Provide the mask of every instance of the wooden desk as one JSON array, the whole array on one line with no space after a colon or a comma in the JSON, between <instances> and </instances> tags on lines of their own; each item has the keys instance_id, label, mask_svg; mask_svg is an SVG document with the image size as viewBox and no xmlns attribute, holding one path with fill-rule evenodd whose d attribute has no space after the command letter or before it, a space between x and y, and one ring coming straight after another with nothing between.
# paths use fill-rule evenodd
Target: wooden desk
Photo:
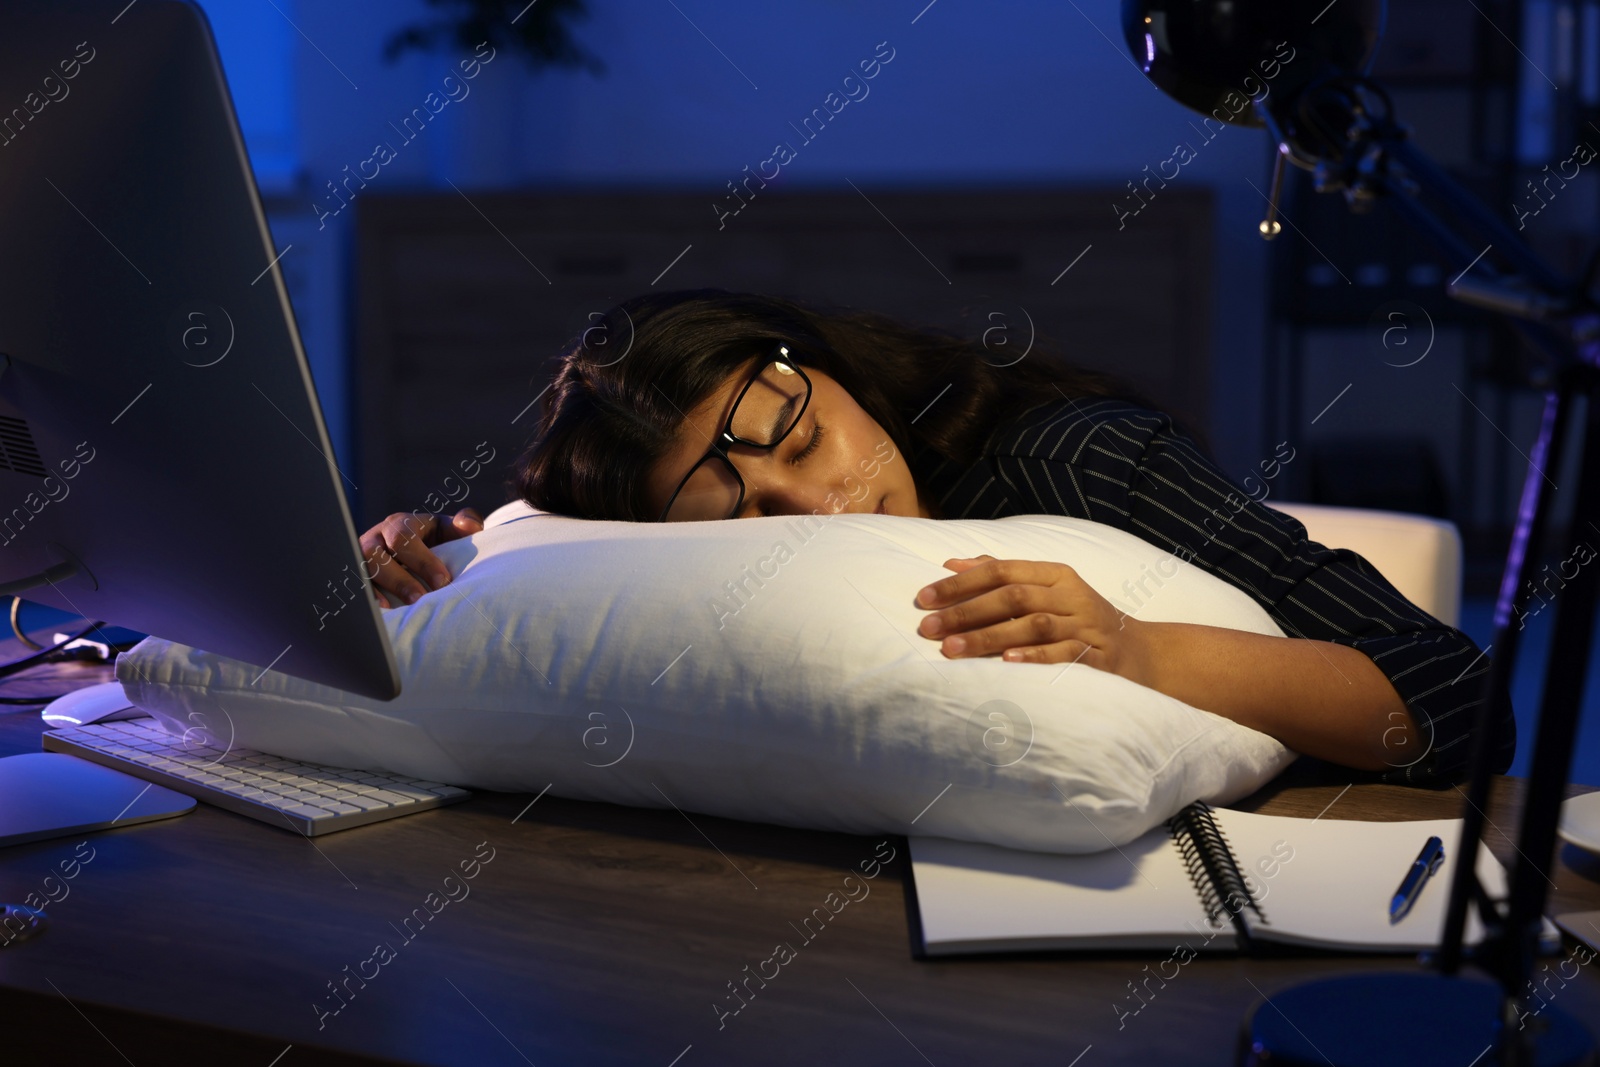
<instances>
[{"instance_id":1,"label":"wooden desk","mask_svg":"<svg viewBox=\"0 0 1600 1067\"><path fill-rule=\"evenodd\" d=\"M459 805L311 840L204 805L176 820L87 835L94 856L69 883L45 935L0 953L0 1047L30 1064L221 1063L287 1066L388 1061L474 1065L938 1064L1229 1064L1238 1023L1258 996L1314 976L1416 966L1408 958L1197 958L1119 1031L1114 1005L1152 954L916 961L910 958L903 884L904 840L889 839L898 857L809 944L792 928L883 840L553 798L483 793ZM1239 805L1277 814L1376 819L1456 816L1461 796L1386 786L1279 782ZM19 902L85 839L65 838L0 850L0 900ZM1600 909L1600 864L1566 846L1550 911ZM798 956L720 1028L713 1004L783 940L798 946ZM407 942L398 928L484 841L494 857ZM380 941L396 950L339 1013L319 1020L314 1004L332 1005L326 984L362 967ZM0 754L39 750L40 723L35 711L0 711ZM1600 1019L1600 981L1587 966L1553 1001L1579 1018ZM54 681L9 680L2 692L56 691L110 676L107 669L65 668ZM1492 825L1512 834L1520 781L1496 781ZM1486 840L1504 862L1513 852L1505 835L1491 828Z\"/></svg>"}]
</instances>

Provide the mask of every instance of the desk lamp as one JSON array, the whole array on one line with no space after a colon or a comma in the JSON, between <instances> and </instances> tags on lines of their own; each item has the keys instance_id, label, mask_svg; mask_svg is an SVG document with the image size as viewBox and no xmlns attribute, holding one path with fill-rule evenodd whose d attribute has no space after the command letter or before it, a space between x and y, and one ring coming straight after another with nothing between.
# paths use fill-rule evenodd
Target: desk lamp
<instances>
[{"instance_id":1,"label":"desk lamp","mask_svg":"<svg viewBox=\"0 0 1600 1067\"><path fill-rule=\"evenodd\" d=\"M1567 539L1569 558L1580 531L1600 522L1600 310L1590 292L1600 260L1598 247L1575 282L1557 276L1501 220L1411 144L1385 90L1368 75L1386 17L1386 0L1122 0L1123 35L1141 69L1156 86L1185 106L1222 122L1265 129L1278 147L1262 236L1278 234L1277 204L1286 162L1312 172L1317 192L1341 192L1352 211L1365 212L1381 197L1432 240L1461 273L1445 290L1451 297L1504 316L1531 341L1540 364L1528 383L1547 390L1539 436L1533 449L1495 608L1494 655L1485 679L1469 756L1470 780L1441 945L1423 956L1427 971L1344 976L1292 986L1253 1010L1241 1030L1237 1060L1248 1065L1516 1064L1592 1064L1596 1045L1584 1027L1552 1004L1535 1011L1527 1001L1585 676L1600 577L1595 568L1579 569L1559 604L1508 898L1489 898L1475 873L1494 756L1487 740L1514 665L1520 632L1510 621L1525 611L1533 561L1529 550L1542 544L1552 504L1543 472L1559 466L1575 399L1586 397L1577 492ZM1463 948L1467 908L1475 908L1486 933L1480 944ZM1419 201L1423 192L1447 206L1472 244ZM1465 960L1484 970L1494 982L1457 974Z\"/></svg>"}]
</instances>

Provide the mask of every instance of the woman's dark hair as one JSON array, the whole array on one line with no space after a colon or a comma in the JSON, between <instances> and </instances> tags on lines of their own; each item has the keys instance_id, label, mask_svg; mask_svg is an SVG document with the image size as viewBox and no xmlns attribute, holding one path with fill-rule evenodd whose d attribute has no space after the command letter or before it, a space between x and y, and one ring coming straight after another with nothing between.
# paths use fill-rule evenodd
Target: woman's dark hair
<instances>
[{"instance_id":1,"label":"woman's dark hair","mask_svg":"<svg viewBox=\"0 0 1600 1067\"><path fill-rule=\"evenodd\" d=\"M1043 344L1010 366L992 363L984 344L948 330L914 327L884 315L859 309L822 307L784 298L711 289L641 294L611 309L561 351L533 439L514 464L507 489L540 510L581 518L654 522L648 499L648 472L672 449L684 417L775 342L789 343L802 367L817 367L836 380L890 437L907 461L922 446L957 462L974 463L1000 420L1061 398L1116 397L1147 408L1160 408L1134 387L1114 374L1070 366ZM1200 433L1169 413L1175 428L1207 449Z\"/></svg>"}]
</instances>

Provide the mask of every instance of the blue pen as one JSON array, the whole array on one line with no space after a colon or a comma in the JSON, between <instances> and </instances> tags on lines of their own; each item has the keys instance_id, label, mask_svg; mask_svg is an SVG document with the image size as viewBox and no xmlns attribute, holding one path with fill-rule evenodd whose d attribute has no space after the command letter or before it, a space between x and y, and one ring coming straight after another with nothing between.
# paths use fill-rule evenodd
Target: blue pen
<instances>
[{"instance_id":1,"label":"blue pen","mask_svg":"<svg viewBox=\"0 0 1600 1067\"><path fill-rule=\"evenodd\" d=\"M1390 924L1397 923L1408 914L1429 878L1443 862L1444 856L1441 838L1432 835L1427 841L1397 890L1390 904Z\"/></svg>"}]
</instances>

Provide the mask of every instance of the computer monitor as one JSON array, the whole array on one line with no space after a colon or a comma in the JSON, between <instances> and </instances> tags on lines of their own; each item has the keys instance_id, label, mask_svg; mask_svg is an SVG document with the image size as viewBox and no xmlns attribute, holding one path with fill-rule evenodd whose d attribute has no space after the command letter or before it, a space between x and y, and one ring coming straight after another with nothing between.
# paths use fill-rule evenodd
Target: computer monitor
<instances>
[{"instance_id":1,"label":"computer monitor","mask_svg":"<svg viewBox=\"0 0 1600 1067\"><path fill-rule=\"evenodd\" d=\"M368 584L344 486L355 487L335 461L278 262L292 251L274 245L208 23L197 5L179 0L9 0L0 11L0 591L376 699L393 699L401 689L396 663Z\"/></svg>"}]
</instances>

